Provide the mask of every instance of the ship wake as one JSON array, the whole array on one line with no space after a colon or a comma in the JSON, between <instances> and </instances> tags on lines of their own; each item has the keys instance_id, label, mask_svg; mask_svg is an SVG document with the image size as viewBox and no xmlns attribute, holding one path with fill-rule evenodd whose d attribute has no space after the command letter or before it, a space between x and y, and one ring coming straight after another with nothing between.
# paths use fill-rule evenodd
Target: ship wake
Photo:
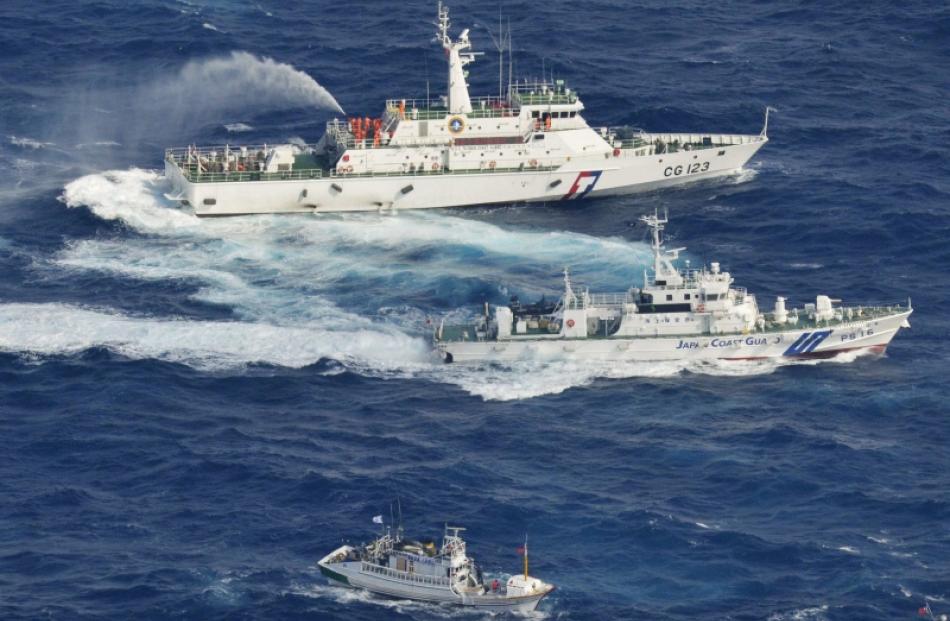
<instances>
[{"instance_id":1,"label":"ship wake","mask_svg":"<svg viewBox=\"0 0 950 621\"><path fill-rule=\"evenodd\" d=\"M0 305L0 350L42 357L70 355L100 347L131 359L155 359L189 365L197 369L239 373L255 364L300 368L332 359L347 369L367 376L416 378L448 384L487 400L523 399L558 393L604 379L672 377L684 373L743 376L767 374L788 363L771 361L668 363L566 361L555 363L528 360L506 365L444 365L432 352L428 341L435 322L446 314L462 317L484 300L499 301L516 292L526 301L559 288L559 269L570 264L578 278L622 290L637 278L650 254L647 245L619 239L601 239L577 233L504 229L488 223L431 212L383 216L371 213L340 216L259 216L204 221L176 208L163 194L168 190L157 172L134 169L88 175L67 184L61 199L68 207L88 209L99 218L121 224L111 234L68 242L51 260L38 261L36 269L170 285L175 295L230 310L227 320L175 315L160 304L137 315L119 311L105 299L93 308L61 303Z\"/></svg>"}]
</instances>

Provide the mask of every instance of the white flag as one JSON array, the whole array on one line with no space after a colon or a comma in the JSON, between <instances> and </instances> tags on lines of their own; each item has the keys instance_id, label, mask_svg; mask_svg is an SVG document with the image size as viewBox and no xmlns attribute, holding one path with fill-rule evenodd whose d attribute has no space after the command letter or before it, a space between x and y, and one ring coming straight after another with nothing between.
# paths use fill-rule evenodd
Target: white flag
<instances>
[{"instance_id":1,"label":"white flag","mask_svg":"<svg viewBox=\"0 0 950 621\"><path fill-rule=\"evenodd\" d=\"M381 515L377 515L372 518L372 522L375 524L383 524L383 516Z\"/></svg>"}]
</instances>

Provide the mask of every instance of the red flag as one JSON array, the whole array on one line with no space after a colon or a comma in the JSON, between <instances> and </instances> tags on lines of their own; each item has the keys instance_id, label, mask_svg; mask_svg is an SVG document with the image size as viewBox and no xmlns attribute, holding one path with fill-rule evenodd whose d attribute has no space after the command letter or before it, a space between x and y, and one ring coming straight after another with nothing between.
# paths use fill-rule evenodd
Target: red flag
<instances>
[{"instance_id":1,"label":"red flag","mask_svg":"<svg viewBox=\"0 0 950 621\"><path fill-rule=\"evenodd\" d=\"M524 546L521 546L517 548L517 553L522 556L525 555L526 550Z\"/></svg>"},{"instance_id":2,"label":"red flag","mask_svg":"<svg viewBox=\"0 0 950 621\"><path fill-rule=\"evenodd\" d=\"M923 607L919 608L918 612L919 616L928 616L929 611L927 607Z\"/></svg>"}]
</instances>

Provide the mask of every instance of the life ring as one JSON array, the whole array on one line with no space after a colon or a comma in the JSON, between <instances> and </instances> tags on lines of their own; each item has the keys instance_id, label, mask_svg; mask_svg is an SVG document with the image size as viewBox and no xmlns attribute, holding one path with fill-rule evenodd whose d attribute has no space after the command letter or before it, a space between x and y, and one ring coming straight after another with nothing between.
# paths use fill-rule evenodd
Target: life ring
<instances>
[{"instance_id":1,"label":"life ring","mask_svg":"<svg viewBox=\"0 0 950 621\"><path fill-rule=\"evenodd\" d=\"M534 168L538 167L539 163L537 159L533 159L529 161L529 166L533 168Z\"/></svg>"},{"instance_id":2,"label":"life ring","mask_svg":"<svg viewBox=\"0 0 950 621\"><path fill-rule=\"evenodd\" d=\"M438 162L433 162L431 166L432 171L436 171L440 170L441 166Z\"/></svg>"},{"instance_id":3,"label":"life ring","mask_svg":"<svg viewBox=\"0 0 950 621\"><path fill-rule=\"evenodd\" d=\"M619 157L620 153L621 155L621 150L618 148L614 148L613 153L614 157Z\"/></svg>"},{"instance_id":4,"label":"life ring","mask_svg":"<svg viewBox=\"0 0 950 621\"><path fill-rule=\"evenodd\" d=\"M576 322L572 319L568 319L566 322L567 327L571 328L574 327L575 323Z\"/></svg>"},{"instance_id":5,"label":"life ring","mask_svg":"<svg viewBox=\"0 0 950 621\"><path fill-rule=\"evenodd\" d=\"M488 168L491 169L495 169L497 164L496 161L493 160L488 163Z\"/></svg>"}]
</instances>

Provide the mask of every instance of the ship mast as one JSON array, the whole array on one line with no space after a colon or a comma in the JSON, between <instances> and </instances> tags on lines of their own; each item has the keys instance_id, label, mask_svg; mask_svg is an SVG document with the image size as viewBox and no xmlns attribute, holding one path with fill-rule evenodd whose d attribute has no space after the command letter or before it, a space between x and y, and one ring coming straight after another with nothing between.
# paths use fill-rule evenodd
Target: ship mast
<instances>
[{"instance_id":1,"label":"ship mast","mask_svg":"<svg viewBox=\"0 0 950 621\"><path fill-rule=\"evenodd\" d=\"M668 217L659 218L657 210L653 215L641 216L640 220L650 227L652 235L652 241L651 245L654 257L654 276L657 285L680 285L683 281L682 276L672 263L685 248L677 248L666 251L663 247L661 233L668 222Z\"/></svg>"},{"instance_id":2,"label":"ship mast","mask_svg":"<svg viewBox=\"0 0 950 621\"><path fill-rule=\"evenodd\" d=\"M457 41L453 41L449 33L450 22L447 8L440 2L438 6L439 17L437 38L445 50L448 62L448 113L453 114L466 114L471 113L472 109L464 67L475 59L476 53L470 51L471 44L468 38L469 29L463 30Z\"/></svg>"}]
</instances>

